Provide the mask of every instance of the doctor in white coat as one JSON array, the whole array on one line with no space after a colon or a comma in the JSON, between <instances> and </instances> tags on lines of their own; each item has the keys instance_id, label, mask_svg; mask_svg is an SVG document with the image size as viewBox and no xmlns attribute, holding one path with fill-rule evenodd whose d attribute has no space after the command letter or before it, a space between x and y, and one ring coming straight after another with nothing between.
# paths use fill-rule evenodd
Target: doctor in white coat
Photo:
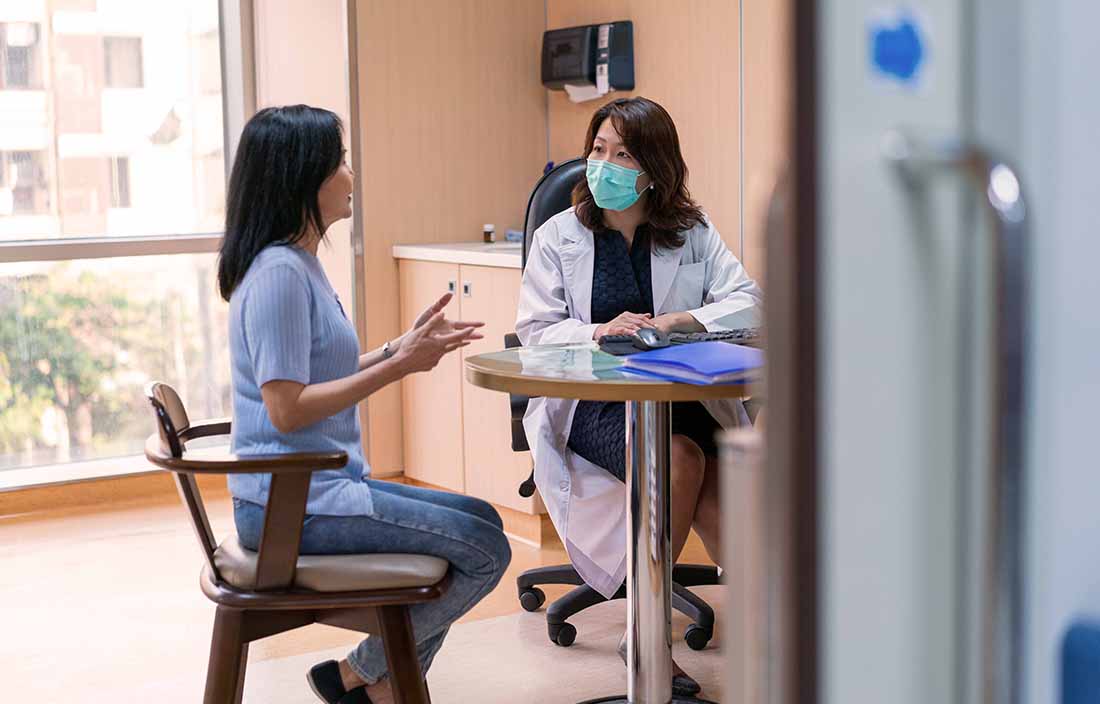
<instances>
[{"instance_id":1,"label":"doctor in white coat","mask_svg":"<svg viewBox=\"0 0 1100 704\"><path fill-rule=\"evenodd\" d=\"M631 334L645 326L671 331L719 331L760 325L762 293L686 190L687 171L672 118L657 103L641 97L612 101L595 112L586 136L587 174L573 192L573 207L551 218L535 232L523 277L516 328L523 345L593 341L606 334ZM589 412L584 402L540 397L531 401L523 423L534 458L536 483L571 560L586 583L609 598L625 580L627 529L625 503L622 404L605 404ZM746 421L740 402L721 401L705 403L706 412L674 407L671 452L672 555L675 561L693 525L714 560L720 559L719 485L712 431Z\"/></svg>"}]
</instances>

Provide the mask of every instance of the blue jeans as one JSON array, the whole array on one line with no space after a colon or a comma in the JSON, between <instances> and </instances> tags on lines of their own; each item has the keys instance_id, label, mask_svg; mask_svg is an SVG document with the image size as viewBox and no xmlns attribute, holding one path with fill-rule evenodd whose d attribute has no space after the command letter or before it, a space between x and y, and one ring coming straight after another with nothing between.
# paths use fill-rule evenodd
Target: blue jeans
<instances>
[{"instance_id":1,"label":"blue jeans","mask_svg":"<svg viewBox=\"0 0 1100 704\"><path fill-rule=\"evenodd\" d=\"M452 582L439 600L410 606L410 613L422 671L426 673L452 623L472 608L497 585L511 559L511 551L498 512L489 504L477 498L368 479L375 509L372 515L342 516L306 515L303 525L300 552L304 554L406 553L433 555L447 560L451 564ZM381 638L369 637L361 642L347 657L350 667L369 685L386 675L387 665ZM257 550L263 523L264 507L234 498L234 514L239 540L247 548Z\"/></svg>"}]
</instances>

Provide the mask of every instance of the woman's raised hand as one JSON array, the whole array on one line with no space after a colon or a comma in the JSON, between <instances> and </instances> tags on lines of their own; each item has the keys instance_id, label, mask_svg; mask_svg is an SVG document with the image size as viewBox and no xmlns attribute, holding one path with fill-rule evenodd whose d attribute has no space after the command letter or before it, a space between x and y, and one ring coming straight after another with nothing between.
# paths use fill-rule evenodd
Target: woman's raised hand
<instances>
[{"instance_id":1,"label":"woman's raised hand","mask_svg":"<svg viewBox=\"0 0 1100 704\"><path fill-rule=\"evenodd\" d=\"M641 314L624 312L609 322L601 325L594 332L593 339L598 341L602 337L606 335L632 335L643 327L655 327L651 317L649 313Z\"/></svg>"},{"instance_id":2,"label":"woman's raised hand","mask_svg":"<svg viewBox=\"0 0 1100 704\"><path fill-rule=\"evenodd\" d=\"M452 294L448 294L430 308L426 312L439 308L425 318L421 316L412 329L403 338L394 359L402 367L406 374L432 370L444 355L461 347L467 346L471 341L484 338L476 329L483 326L482 322L447 321L442 309Z\"/></svg>"}]
</instances>

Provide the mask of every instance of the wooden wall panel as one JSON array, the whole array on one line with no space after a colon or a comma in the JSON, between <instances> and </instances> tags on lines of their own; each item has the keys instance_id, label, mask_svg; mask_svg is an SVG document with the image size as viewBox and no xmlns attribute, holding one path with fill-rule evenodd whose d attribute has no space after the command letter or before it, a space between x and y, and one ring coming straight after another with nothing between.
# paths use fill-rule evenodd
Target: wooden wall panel
<instances>
[{"instance_id":1,"label":"wooden wall panel","mask_svg":"<svg viewBox=\"0 0 1100 704\"><path fill-rule=\"evenodd\" d=\"M735 254L741 254L740 229L739 144L738 3L734 0L563 0L547 0L547 24L550 29L619 20L634 21L636 89L633 93L614 93L607 99L638 94L652 99L666 107L676 123L684 156L689 168L689 186L693 195L710 216ZM605 100L596 100L575 104L569 101L564 92L549 91L549 140L551 157L556 161L581 156L585 131L592 114Z\"/></svg>"},{"instance_id":2,"label":"wooden wall panel","mask_svg":"<svg viewBox=\"0 0 1100 704\"><path fill-rule=\"evenodd\" d=\"M744 138L744 262L750 273L759 278L764 277L765 226L768 203L775 185L788 162L787 144L788 140L790 92L789 79L789 1L772 0L768 2L745 2L744 9Z\"/></svg>"},{"instance_id":3,"label":"wooden wall panel","mask_svg":"<svg viewBox=\"0 0 1100 704\"><path fill-rule=\"evenodd\" d=\"M399 334L397 266L391 251L392 244L477 240L483 223L493 222L501 234L507 227L520 227L527 198L546 161L546 97L539 80L539 54L545 21L543 0L358 0L356 6L362 150L358 163L360 195L357 204L363 212L366 268L364 287L368 344L372 348ZM373 469L381 475L402 469L401 400L397 384L372 396L369 402L369 450Z\"/></svg>"}]
</instances>

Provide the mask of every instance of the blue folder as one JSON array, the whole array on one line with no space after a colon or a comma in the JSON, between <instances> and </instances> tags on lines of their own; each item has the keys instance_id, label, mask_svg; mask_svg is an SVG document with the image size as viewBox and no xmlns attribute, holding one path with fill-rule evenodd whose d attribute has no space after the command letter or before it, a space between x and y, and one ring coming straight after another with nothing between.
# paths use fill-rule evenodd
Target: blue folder
<instances>
[{"instance_id":1,"label":"blue folder","mask_svg":"<svg viewBox=\"0 0 1100 704\"><path fill-rule=\"evenodd\" d=\"M763 352L759 349L716 341L679 345L634 354L626 358L622 370L673 381L702 385L726 383L743 380L745 372L762 367L764 363Z\"/></svg>"}]
</instances>

